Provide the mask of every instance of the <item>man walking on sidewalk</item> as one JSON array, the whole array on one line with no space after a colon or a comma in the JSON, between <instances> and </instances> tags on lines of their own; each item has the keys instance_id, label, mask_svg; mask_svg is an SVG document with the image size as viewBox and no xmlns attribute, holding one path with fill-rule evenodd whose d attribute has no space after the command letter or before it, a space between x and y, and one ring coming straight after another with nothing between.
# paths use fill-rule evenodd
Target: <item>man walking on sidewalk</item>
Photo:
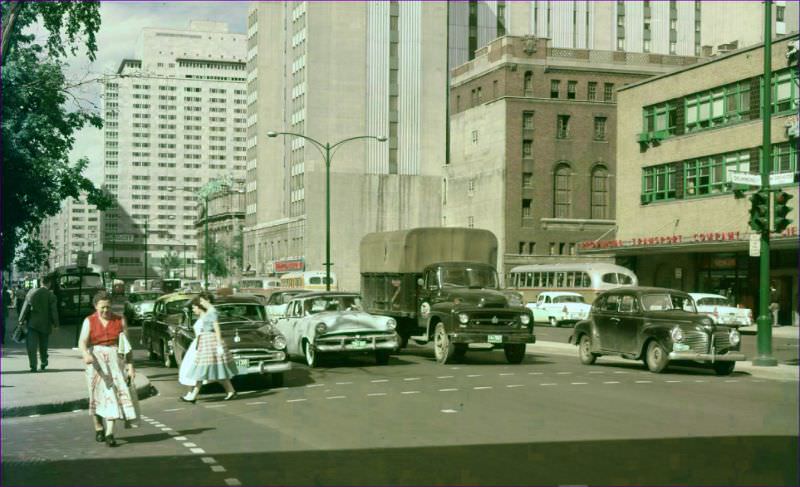
<instances>
[{"instance_id":1,"label":"man walking on sidewalk","mask_svg":"<svg viewBox=\"0 0 800 487\"><path fill-rule=\"evenodd\" d=\"M50 333L59 326L57 306L57 298L51 290L52 280L51 276L45 276L42 280L42 285L38 288L29 292L26 297L19 316L20 323L25 323L27 327L26 343L31 373L37 371L37 349L41 359L41 371L45 370L48 364L48 346Z\"/></svg>"}]
</instances>

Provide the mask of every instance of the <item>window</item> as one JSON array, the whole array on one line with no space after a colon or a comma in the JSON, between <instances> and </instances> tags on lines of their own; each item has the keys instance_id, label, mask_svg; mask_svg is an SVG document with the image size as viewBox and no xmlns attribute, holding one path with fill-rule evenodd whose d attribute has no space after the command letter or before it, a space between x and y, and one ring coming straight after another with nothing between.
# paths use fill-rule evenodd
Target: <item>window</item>
<instances>
[{"instance_id":1,"label":"window","mask_svg":"<svg viewBox=\"0 0 800 487\"><path fill-rule=\"evenodd\" d=\"M684 162L684 175L685 179L684 190L686 196L692 196L723 193L728 191L727 183L732 177L731 172L749 172L750 160L748 151L741 151L732 153L713 155Z\"/></svg>"},{"instance_id":2,"label":"window","mask_svg":"<svg viewBox=\"0 0 800 487\"><path fill-rule=\"evenodd\" d=\"M476 91L477 101L478 104L482 103L482 88L480 87L478 87Z\"/></svg>"},{"instance_id":3,"label":"window","mask_svg":"<svg viewBox=\"0 0 800 487\"><path fill-rule=\"evenodd\" d=\"M689 132L706 128L738 122L747 119L750 109L750 82L746 80L695 94L685 97L685 130Z\"/></svg>"},{"instance_id":4,"label":"window","mask_svg":"<svg viewBox=\"0 0 800 487\"><path fill-rule=\"evenodd\" d=\"M550 98L557 98L559 97L560 85L560 80L551 80Z\"/></svg>"},{"instance_id":5,"label":"window","mask_svg":"<svg viewBox=\"0 0 800 487\"><path fill-rule=\"evenodd\" d=\"M772 84L772 109L773 113L789 112L796 112L798 109L798 73L796 69L787 69L774 73L771 80Z\"/></svg>"},{"instance_id":6,"label":"window","mask_svg":"<svg viewBox=\"0 0 800 487\"><path fill-rule=\"evenodd\" d=\"M554 218L571 218L571 213L570 209L571 205L571 189L570 184L571 172L570 167L566 164L560 164L556 169L554 177Z\"/></svg>"},{"instance_id":7,"label":"window","mask_svg":"<svg viewBox=\"0 0 800 487\"><path fill-rule=\"evenodd\" d=\"M606 125L607 117L594 117L594 140L599 141L606 141Z\"/></svg>"},{"instance_id":8,"label":"window","mask_svg":"<svg viewBox=\"0 0 800 487\"><path fill-rule=\"evenodd\" d=\"M645 167L642 169L643 173L643 179L642 202L645 203L652 201L675 199L676 195L676 181L677 165L673 163L655 166Z\"/></svg>"},{"instance_id":9,"label":"window","mask_svg":"<svg viewBox=\"0 0 800 487\"><path fill-rule=\"evenodd\" d=\"M574 81L570 80L569 82L568 80L567 91L567 99L575 99L576 95L576 93L577 81Z\"/></svg>"},{"instance_id":10,"label":"window","mask_svg":"<svg viewBox=\"0 0 800 487\"><path fill-rule=\"evenodd\" d=\"M591 179L591 219L609 219L610 215L608 210L609 202L609 185L608 171L605 166L599 165L592 170Z\"/></svg>"},{"instance_id":11,"label":"window","mask_svg":"<svg viewBox=\"0 0 800 487\"><path fill-rule=\"evenodd\" d=\"M570 115L557 115L557 132L556 137L559 139L566 139L569 135L569 125Z\"/></svg>"},{"instance_id":12,"label":"window","mask_svg":"<svg viewBox=\"0 0 800 487\"><path fill-rule=\"evenodd\" d=\"M587 99L590 100L596 100L597 96L597 82L588 82L587 93Z\"/></svg>"},{"instance_id":13,"label":"window","mask_svg":"<svg viewBox=\"0 0 800 487\"><path fill-rule=\"evenodd\" d=\"M532 147L533 141L531 140L523 140L522 149L522 154L523 158L531 158L532 156Z\"/></svg>"},{"instance_id":14,"label":"window","mask_svg":"<svg viewBox=\"0 0 800 487\"><path fill-rule=\"evenodd\" d=\"M532 200L530 199L523 199L522 202L522 217L525 218L531 218L532 216Z\"/></svg>"},{"instance_id":15,"label":"window","mask_svg":"<svg viewBox=\"0 0 800 487\"><path fill-rule=\"evenodd\" d=\"M523 172L522 177L522 186L526 188L529 188L533 186L533 173L529 172Z\"/></svg>"},{"instance_id":16,"label":"window","mask_svg":"<svg viewBox=\"0 0 800 487\"><path fill-rule=\"evenodd\" d=\"M527 112L523 112L523 129L526 130L533 130L534 128L534 112L530 111L525 111Z\"/></svg>"},{"instance_id":17,"label":"window","mask_svg":"<svg viewBox=\"0 0 800 487\"><path fill-rule=\"evenodd\" d=\"M656 138L660 140L676 133L676 106L671 102L667 102L656 105L645 107L643 111L644 117L643 126L644 128L643 133L647 135L647 138Z\"/></svg>"},{"instance_id":18,"label":"window","mask_svg":"<svg viewBox=\"0 0 800 487\"><path fill-rule=\"evenodd\" d=\"M533 96L533 71L526 71L524 75L524 96Z\"/></svg>"},{"instance_id":19,"label":"window","mask_svg":"<svg viewBox=\"0 0 800 487\"><path fill-rule=\"evenodd\" d=\"M797 172L798 164L798 150L796 145L790 142L785 143L772 145L772 154L773 160L771 170L774 173Z\"/></svg>"},{"instance_id":20,"label":"window","mask_svg":"<svg viewBox=\"0 0 800 487\"><path fill-rule=\"evenodd\" d=\"M612 102L613 100L613 96L614 84L612 83L604 83L604 100L602 101L608 102Z\"/></svg>"}]
</instances>

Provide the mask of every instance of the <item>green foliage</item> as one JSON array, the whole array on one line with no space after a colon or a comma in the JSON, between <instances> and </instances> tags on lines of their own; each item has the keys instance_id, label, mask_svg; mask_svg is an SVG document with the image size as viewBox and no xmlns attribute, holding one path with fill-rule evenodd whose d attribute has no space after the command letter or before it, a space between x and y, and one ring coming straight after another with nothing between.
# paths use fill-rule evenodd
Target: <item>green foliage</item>
<instances>
[{"instance_id":1,"label":"green foliage","mask_svg":"<svg viewBox=\"0 0 800 487\"><path fill-rule=\"evenodd\" d=\"M17 250L32 243L38 227L45 218L59 213L62 200L71 197L77 199L83 191L88 195L87 201L103 211L113 204L113 199L82 175L90 161L84 158L73 164L69 160L69 153L75 143L74 134L87 124L100 128L103 122L98 115L78 107L74 109L68 108L75 100L70 93L62 59L68 54L76 54L81 44L85 46L89 59L94 59L96 49L95 36L100 24L99 6L98 2L2 2L3 34L2 113L2 155L3 165L2 220L3 269L9 269L16 256L27 264L33 262L25 254L17 256ZM49 33L43 45L37 44L27 30L38 21ZM42 249L34 248L31 255L37 255Z\"/></svg>"},{"instance_id":2,"label":"green foliage","mask_svg":"<svg viewBox=\"0 0 800 487\"><path fill-rule=\"evenodd\" d=\"M230 273L227 263L228 263L230 250L223 242L216 242L210 239L205 258L208 266L209 275L213 275L219 277L227 277Z\"/></svg>"},{"instance_id":3,"label":"green foliage","mask_svg":"<svg viewBox=\"0 0 800 487\"><path fill-rule=\"evenodd\" d=\"M160 263L164 279L170 277L170 271L174 269L178 269L183 268L184 262L182 258L174 251L170 250L161 258Z\"/></svg>"},{"instance_id":4,"label":"green foliage","mask_svg":"<svg viewBox=\"0 0 800 487\"><path fill-rule=\"evenodd\" d=\"M49 256L55 249L55 248L50 240L46 244L36 238L32 235L26 235L23 240L23 248L18 254L16 263L17 267L20 272L44 272Z\"/></svg>"}]
</instances>

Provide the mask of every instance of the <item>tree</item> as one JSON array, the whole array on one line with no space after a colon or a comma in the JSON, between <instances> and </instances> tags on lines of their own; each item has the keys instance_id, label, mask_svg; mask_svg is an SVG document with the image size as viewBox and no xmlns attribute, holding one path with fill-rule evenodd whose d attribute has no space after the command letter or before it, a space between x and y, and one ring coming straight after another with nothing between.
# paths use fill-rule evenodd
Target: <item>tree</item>
<instances>
[{"instance_id":1,"label":"tree","mask_svg":"<svg viewBox=\"0 0 800 487\"><path fill-rule=\"evenodd\" d=\"M174 269L178 269L183 267L184 263L183 259L174 251L170 250L161 258L160 263L161 268L162 272L164 278L170 278L170 271Z\"/></svg>"},{"instance_id":2,"label":"tree","mask_svg":"<svg viewBox=\"0 0 800 487\"><path fill-rule=\"evenodd\" d=\"M209 273L215 276L224 278L228 276L230 273L228 266L229 250L223 242L210 239L208 249L204 258L206 259Z\"/></svg>"},{"instance_id":3,"label":"tree","mask_svg":"<svg viewBox=\"0 0 800 487\"><path fill-rule=\"evenodd\" d=\"M21 272L41 272L48 264L48 260L50 253L55 250L52 242L43 243L40 239L30 239L25 247L19 254L16 261L17 269Z\"/></svg>"},{"instance_id":4,"label":"tree","mask_svg":"<svg viewBox=\"0 0 800 487\"><path fill-rule=\"evenodd\" d=\"M100 25L99 2L37 2L3 1L0 5L3 22L2 41L2 157L3 161L2 214L2 260L4 270L10 269L15 257L27 262L44 252L46 258L48 246L36 247L37 229L44 219L59 213L62 200L70 197L78 199L81 193L87 194L87 202L104 211L114 203L112 199L82 174L90 162L84 158L73 164L69 162L69 153L73 146L75 132L88 124L101 128L103 123L99 115L85 108L70 91L70 84L64 74L64 59L68 54L76 54L80 45L85 46L89 59L94 60L96 50L95 35ZM38 44L28 30L37 22L49 33L43 44Z\"/></svg>"}]
</instances>

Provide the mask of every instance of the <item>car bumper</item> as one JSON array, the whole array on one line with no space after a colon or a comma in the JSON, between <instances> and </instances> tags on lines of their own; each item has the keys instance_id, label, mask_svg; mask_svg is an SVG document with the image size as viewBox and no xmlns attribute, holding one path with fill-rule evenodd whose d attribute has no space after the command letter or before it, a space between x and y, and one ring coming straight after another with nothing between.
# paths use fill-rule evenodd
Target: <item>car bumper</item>
<instances>
[{"instance_id":1,"label":"car bumper","mask_svg":"<svg viewBox=\"0 0 800 487\"><path fill-rule=\"evenodd\" d=\"M737 352L729 352L724 354L706 353L700 353L689 351L684 351L678 352L674 351L669 353L669 360L686 360L715 363L713 362L732 361L743 361L747 359L744 354Z\"/></svg>"},{"instance_id":2,"label":"car bumper","mask_svg":"<svg viewBox=\"0 0 800 487\"><path fill-rule=\"evenodd\" d=\"M255 364L252 363L246 367L237 367L239 374L237 375L261 374L272 373L282 373L291 370L291 362L262 362Z\"/></svg>"},{"instance_id":3,"label":"car bumper","mask_svg":"<svg viewBox=\"0 0 800 487\"><path fill-rule=\"evenodd\" d=\"M356 337L352 336L333 337L317 339L314 343L315 350L319 352L352 352L376 350L397 350L400 346L400 338L396 333L392 335L369 335Z\"/></svg>"},{"instance_id":4,"label":"car bumper","mask_svg":"<svg viewBox=\"0 0 800 487\"><path fill-rule=\"evenodd\" d=\"M450 339L455 343L490 343L494 344L535 343L537 338L532 334L523 334L519 333L511 334L505 334L499 333L495 334L487 333L468 333L458 332L450 335Z\"/></svg>"}]
</instances>

